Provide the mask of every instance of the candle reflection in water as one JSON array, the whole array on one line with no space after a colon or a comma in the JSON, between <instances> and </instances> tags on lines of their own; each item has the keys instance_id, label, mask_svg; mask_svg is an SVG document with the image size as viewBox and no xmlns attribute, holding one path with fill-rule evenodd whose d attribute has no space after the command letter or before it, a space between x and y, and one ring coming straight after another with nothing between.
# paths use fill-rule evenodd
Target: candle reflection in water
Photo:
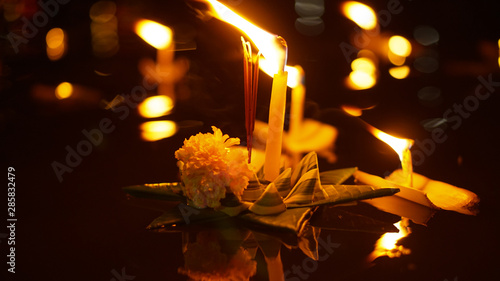
<instances>
[{"instance_id":1,"label":"candle reflection in water","mask_svg":"<svg viewBox=\"0 0 500 281\"><path fill-rule=\"evenodd\" d=\"M140 125L142 139L148 141L155 141L170 137L177 132L177 126L175 122L168 120L163 120L159 121L149 121L144 123Z\"/></svg>"},{"instance_id":2,"label":"candle reflection in water","mask_svg":"<svg viewBox=\"0 0 500 281\"><path fill-rule=\"evenodd\" d=\"M398 222L393 225L400 231L396 232L388 232L382 235L376 242L374 251L368 257L369 261L372 261L377 258L381 256L387 256L391 258L398 257L410 254L411 250L399 244L399 242L402 238L406 237L411 233L411 229L409 227L409 219L403 218Z\"/></svg>"}]
</instances>

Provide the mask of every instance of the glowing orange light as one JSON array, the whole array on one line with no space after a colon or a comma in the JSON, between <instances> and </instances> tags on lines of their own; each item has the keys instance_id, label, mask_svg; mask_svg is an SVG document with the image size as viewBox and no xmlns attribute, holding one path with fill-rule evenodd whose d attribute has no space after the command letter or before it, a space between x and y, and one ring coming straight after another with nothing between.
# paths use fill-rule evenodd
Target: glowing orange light
<instances>
[{"instance_id":1,"label":"glowing orange light","mask_svg":"<svg viewBox=\"0 0 500 281\"><path fill-rule=\"evenodd\" d=\"M287 65L286 67L285 65L285 71L288 72L287 85L288 87L293 88L294 88L301 84L303 79L303 73L301 73L297 67ZM272 77L274 74L278 72L278 66L275 64L269 62L269 60L268 60L263 57L262 56L259 60L259 67L263 72Z\"/></svg>"},{"instance_id":2,"label":"glowing orange light","mask_svg":"<svg viewBox=\"0 0 500 281\"><path fill-rule=\"evenodd\" d=\"M409 74L410 73L410 69L409 66L400 66L396 67L393 67L389 69L389 72L391 76L397 79L402 79L406 78Z\"/></svg>"},{"instance_id":3,"label":"glowing orange light","mask_svg":"<svg viewBox=\"0 0 500 281\"><path fill-rule=\"evenodd\" d=\"M162 116L166 115L171 111L174 106L173 102L171 98L167 96L160 95L156 96L149 97L142 102L138 107L140 115L146 118L153 118Z\"/></svg>"},{"instance_id":4,"label":"glowing orange light","mask_svg":"<svg viewBox=\"0 0 500 281\"><path fill-rule=\"evenodd\" d=\"M405 255L410 254L410 249L405 248L401 245L397 245L400 240L405 237L409 235L411 232L408 226L408 219L403 218L402 220L393 225L400 231L396 232L388 232L382 235L376 242L375 249L371 254L372 259L385 255L391 258L398 257Z\"/></svg>"},{"instance_id":5,"label":"glowing orange light","mask_svg":"<svg viewBox=\"0 0 500 281\"><path fill-rule=\"evenodd\" d=\"M284 70L286 64L287 54L286 44L283 38L268 32L258 27L236 13L224 5L214 0L206 0L211 7L210 14L218 19L228 23L241 30L252 41L262 54L263 56L274 64L272 75Z\"/></svg>"},{"instance_id":6,"label":"glowing orange light","mask_svg":"<svg viewBox=\"0 0 500 281\"><path fill-rule=\"evenodd\" d=\"M372 87L376 84L376 78L373 73L369 73L362 71L352 71L349 75L347 83L350 88L355 90L359 90L368 89Z\"/></svg>"},{"instance_id":7,"label":"glowing orange light","mask_svg":"<svg viewBox=\"0 0 500 281\"><path fill-rule=\"evenodd\" d=\"M377 18L375 13L372 8L364 4L354 1L348 1L342 4L342 11L345 16L353 21L359 26L364 29L369 30L374 29L377 25Z\"/></svg>"},{"instance_id":8,"label":"glowing orange light","mask_svg":"<svg viewBox=\"0 0 500 281\"><path fill-rule=\"evenodd\" d=\"M403 161L403 156L405 151L409 150L413 144L413 140L401 138L398 138L390 135L376 128L369 125L368 126L368 130L377 138L389 145L398 155L401 161Z\"/></svg>"},{"instance_id":9,"label":"glowing orange light","mask_svg":"<svg viewBox=\"0 0 500 281\"><path fill-rule=\"evenodd\" d=\"M364 57L360 57L362 58L358 58L352 61L351 66L352 70L355 71L361 71L363 72L372 74L376 72L376 67L374 63L371 59Z\"/></svg>"},{"instance_id":10,"label":"glowing orange light","mask_svg":"<svg viewBox=\"0 0 500 281\"><path fill-rule=\"evenodd\" d=\"M56 98L61 99L65 99L70 97L73 93L73 87L71 83L67 82L62 82L64 83L61 83L56 87L55 92Z\"/></svg>"},{"instance_id":11,"label":"glowing orange light","mask_svg":"<svg viewBox=\"0 0 500 281\"><path fill-rule=\"evenodd\" d=\"M149 44L158 49L167 49L172 42L172 30L166 26L160 24L156 22L148 20L140 20L135 27L135 32L144 40Z\"/></svg>"},{"instance_id":12,"label":"glowing orange light","mask_svg":"<svg viewBox=\"0 0 500 281\"><path fill-rule=\"evenodd\" d=\"M500 49L499 51L499 54L498 63L500 67ZM499 50L500 48L500 40L499 38L498 42Z\"/></svg>"},{"instance_id":13,"label":"glowing orange light","mask_svg":"<svg viewBox=\"0 0 500 281\"><path fill-rule=\"evenodd\" d=\"M362 110L360 108L352 106L346 105L342 105L341 107L343 111L352 116L353 116L357 117L362 115Z\"/></svg>"},{"instance_id":14,"label":"glowing orange light","mask_svg":"<svg viewBox=\"0 0 500 281\"><path fill-rule=\"evenodd\" d=\"M47 47L46 49L48 58L54 61L59 59L62 58L66 51L66 39L65 32L60 28L54 28L50 30L49 31L46 36L46 43Z\"/></svg>"},{"instance_id":15,"label":"glowing orange light","mask_svg":"<svg viewBox=\"0 0 500 281\"><path fill-rule=\"evenodd\" d=\"M406 57L410 55L412 50L412 48L411 44L405 37L399 36L393 36L389 39L388 43L390 51L399 56Z\"/></svg>"},{"instance_id":16,"label":"glowing orange light","mask_svg":"<svg viewBox=\"0 0 500 281\"><path fill-rule=\"evenodd\" d=\"M143 123L140 127L141 131L141 136L143 140L150 141L155 141L170 137L174 135L177 131L177 126L175 122L168 120L163 120L161 121L151 121Z\"/></svg>"},{"instance_id":17,"label":"glowing orange light","mask_svg":"<svg viewBox=\"0 0 500 281\"><path fill-rule=\"evenodd\" d=\"M400 66L404 64L406 60L406 57L395 54L390 50L387 53L388 58L391 63L397 66Z\"/></svg>"}]
</instances>

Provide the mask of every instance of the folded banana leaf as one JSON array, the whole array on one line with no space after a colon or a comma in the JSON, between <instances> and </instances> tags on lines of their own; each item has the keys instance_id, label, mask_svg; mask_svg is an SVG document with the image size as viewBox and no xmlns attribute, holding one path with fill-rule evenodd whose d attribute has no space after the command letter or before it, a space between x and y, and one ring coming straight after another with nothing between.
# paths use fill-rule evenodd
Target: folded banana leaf
<instances>
[{"instance_id":1,"label":"folded banana leaf","mask_svg":"<svg viewBox=\"0 0 500 281\"><path fill-rule=\"evenodd\" d=\"M358 169L354 168L342 169L319 173L316 153L312 152L304 157L293 172L289 169L283 171L272 184L260 186L264 191L259 199L254 202L241 201L242 208L235 208L235 206L222 206L221 210L208 209L198 209L186 205L187 199L182 193L181 183L167 183L136 185L123 188L125 192L134 196L139 197L182 202L176 208L165 213L150 224L149 228L159 228L167 226L197 223L226 219L232 217L259 227L284 230L299 233L309 219L316 208L323 205L336 205L354 201L391 195L398 192L399 188L384 188L368 185L341 185ZM273 208L280 205L280 208Z\"/></svg>"}]
</instances>

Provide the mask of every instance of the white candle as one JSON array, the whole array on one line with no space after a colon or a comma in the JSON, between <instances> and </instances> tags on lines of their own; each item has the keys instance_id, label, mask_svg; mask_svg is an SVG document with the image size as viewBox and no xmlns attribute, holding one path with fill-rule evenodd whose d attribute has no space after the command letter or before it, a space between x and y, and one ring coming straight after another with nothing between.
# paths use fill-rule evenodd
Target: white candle
<instances>
[{"instance_id":1,"label":"white candle","mask_svg":"<svg viewBox=\"0 0 500 281\"><path fill-rule=\"evenodd\" d=\"M265 179L271 181L278 177L281 165L281 158L282 144L284 121L286 100L287 80L288 73L284 71L281 71L274 75L273 80L272 90L269 114L268 129L268 137L266 143L264 171Z\"/></svg>"}]
</instances>

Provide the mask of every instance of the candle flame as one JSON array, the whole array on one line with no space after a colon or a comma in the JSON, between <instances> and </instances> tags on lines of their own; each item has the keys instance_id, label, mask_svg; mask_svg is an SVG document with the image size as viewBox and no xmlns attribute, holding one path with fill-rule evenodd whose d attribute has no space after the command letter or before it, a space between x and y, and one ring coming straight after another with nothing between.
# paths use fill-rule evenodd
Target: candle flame
<instances>
[{"instance_id":1,"label":"candle flame","mask_svg":"<svg viewBox=\"0 0 500 281\"><path fill-rule=\"evenodd\" d=\"M158 49L165 49L171 45L172 41L172 30L166 26L150 20L140 20L135 27L135 32L144 40L149 44Z\"/></svg>"},{"instance_id":2,"label":"candle flame","mask_svg":"<svg viewBox=\"0 0 500 281\"><path fill-rule=\"evenodd\" d=\"M367 30L371 30L377 27L377 18L375 13L372 8L364 4L354 1L348 1L342 4L342 11L345 16L353 21L362 28Z\"/></svg>"},{"instance_id":3,"label":"candle flame","mask_svg":"<svg viewBox=\"0 0 500 281\"><path fill-rule=\"evenodd\" d=\"M398 155L401 161L403 161L403 156L405 151L410 149L413 144L413 140L402 138L398 138L388 134L376 128L369 125L367 125L370 132L371 133L377 138L389 145Z\"/></svg>"},{"instance_id":4,"label":"candle flame","mask_svg":"<svg viewBox=\"0 0 500 281\"><path fill-rule=\"evenodd\" d=\"M301 66L289 66L285 66L285 71L288 72L287 87L294 88L302 84L304 79L304 72ZM262 57L259 60L259 66L262 71L268 75L272 77L276 73L278 72L278 66L269 62L269 61Z\"/></svg>"},{"instance_id":5,"label":"candle flame","mask_svg":"<svg viewBox=\"0 0 500 281\"><path fill-rule=\"evenodd\" d=\"M284 70L287 58L287 46L285 40L281 37L270 33L256 26L227 7L216 0L205 0L211 6L210 14L218 19L230 24L239 29L252 41L266 59L274 62L275 64L273 75Z\"/></svg>"}]
</instances>

